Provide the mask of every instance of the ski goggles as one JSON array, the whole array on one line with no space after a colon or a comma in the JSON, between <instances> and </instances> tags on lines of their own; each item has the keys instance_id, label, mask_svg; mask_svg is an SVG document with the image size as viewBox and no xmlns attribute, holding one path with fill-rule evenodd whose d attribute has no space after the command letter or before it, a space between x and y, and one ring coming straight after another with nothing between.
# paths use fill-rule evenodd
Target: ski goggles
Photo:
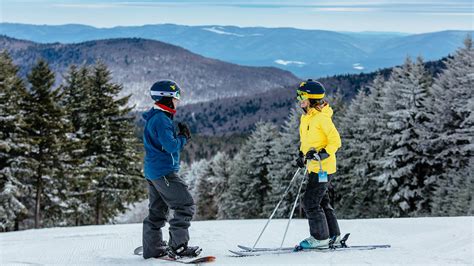
<instances>
[{"instance_id":1,"label":"ski goggles","mask_svg":"<svg viewBox=\"0 0 474 266\"><path fill-rule=\"evenodd\" d=\"M297 95L296 99L300 101L302 101L308 99L315 99L320 100L324 98L324 94L311 94L307 92L303 91L297 90Z\"/></svg>"},{"instance_id":2,"label":"ski goggles","mask_svg":"<svg viewBox=\"0 0 474 266\"><path fill-rule=\"evenodd\" d=\"M156 96L171 97L180 100L181 98L181 92L179 91L172 92L166 91L152 91L150 92L152 96Z\"/></svg>"},{"instance_id":3,"label":"ski goggles","mask_svg":"<svg viewBox=\"0 0 474 266\"><path fill-rule=\"evenodd\" d=\"M309 95L308 93L303 91L297 90L297 95L296 99L299 101L302 101L308 99L308 95Z\"/></svg>"}]
</instances>

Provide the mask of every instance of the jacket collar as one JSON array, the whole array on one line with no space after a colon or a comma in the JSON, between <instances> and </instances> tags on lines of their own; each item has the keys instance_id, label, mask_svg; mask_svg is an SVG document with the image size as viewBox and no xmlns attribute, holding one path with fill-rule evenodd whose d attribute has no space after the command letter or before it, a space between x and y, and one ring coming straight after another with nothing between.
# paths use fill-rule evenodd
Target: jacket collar
<instances>
[{"instance_id":1,"label":"jacket collar","mask_svg":"<svg viewBox=\"0 0 474 266\"><path fill-rule=\"evenodd\" d=\"M162 104L156 103L155 103L153 107L155 109L161 110L165 112L169 113L173 115L176 113L176 110L166 106Z\"/></svg>"}]
</instances>

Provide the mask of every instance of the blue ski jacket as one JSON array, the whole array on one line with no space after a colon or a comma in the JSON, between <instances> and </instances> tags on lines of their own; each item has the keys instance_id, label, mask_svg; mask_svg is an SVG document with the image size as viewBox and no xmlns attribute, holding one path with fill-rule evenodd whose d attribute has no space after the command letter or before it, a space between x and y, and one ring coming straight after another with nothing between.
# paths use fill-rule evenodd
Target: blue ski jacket
<instances>
[{"instance_id":1,"label":"blue ski jacket","mask_svg":"<svg viewBox=\"0 0 474 266\"><path fill-rule=\"evenodd\" d=\"M146 121L143 139L145 149L144 168L144 174L147 179L155 179L160 178L168 174L179 171L180 163L179 153L183 148L187 141L184 136L177 136L175 127L172 120L172 116L168 116L163 110L153 108L143 114L143 117Z\"/></svg>"}]
</instances>

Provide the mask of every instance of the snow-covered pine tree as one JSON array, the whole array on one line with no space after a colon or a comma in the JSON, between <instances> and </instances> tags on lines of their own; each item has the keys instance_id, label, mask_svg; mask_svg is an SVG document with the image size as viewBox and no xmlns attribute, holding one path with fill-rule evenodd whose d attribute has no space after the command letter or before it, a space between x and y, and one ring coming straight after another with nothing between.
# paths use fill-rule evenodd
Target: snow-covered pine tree
<instances>
[{"instance_id":1,"label":"snow-covered pine tree","mask_svg":"<svg viewBox=\"0 0 474 266\"><path fill-rule=\"evenodd\" d=\"M69 208L66 212L66 223L72 225L79 225L89 223L87 217L92 211L87 199L89 192L91 181L87 174L87 170L80 166L84 163L83 153L84 153L86 142L83 135L83 130L90 101L89 97L90 93L88 85L88 69L84 66L79 68L73 64L69 69L65 77L65 82L62 86L62 98L61 105L65 108L67 120L71 123L70 132L68 132L69 145L68 153L69 153L67 165L70 166L67 172L68 182L68 196L66 200Z\"/></svg>"},{"instance_id":2,"label":"snow-covered pine tree","mask_svg":"<svg viewBox=\"0 0 474 266\"><path fill-rule=\"evenodd\" d=\"M377 75L372 84L367 87L367 90L360 90L358 94L354 99L352 103L341 122L342 126L340 130L344 143L341 149L341 154L338 158L339 168L335 176L335 185L337 188L337 193L344 196L338 198L338 213L347 218L375 217L383 215L383 204L379 183L371 178L378 175L372 162L377 159L383 154L384 146L381 140L381 131L385 125L381 124L383 113L380 112L381 108L381 102L385 80L381 75Z\"/></svg>"},{"instance_id":3,"label":"snow-covered pine tree","mask_svg":"<svg viewBox=\"0 0 474 266\"><path fill-rule=\"evenodd\" d=\"M430 191L433 185L429 180L431 163L427 158L421 143L429 135L426 126L428 120L427 99L429 95L428 90L432 82L431 77L424 68L423 61L419 57L415 64L408 57L403 66L394 68L385 86L386 91L383 104L383 110L388 116L387 127L382 142L389 142L389 147L385 150L384 155L378 162L380 168L376 171L381 174L375 178L381 182L387 196L387 205L391 207L390 213L394 216L401 216L426 214L429 209Z\"/></svg>"},{"instance_id":4,"label":"snow-covered pine tree","mask_svg":"<svg viewBox=\"0 0 474 266\"><path fill-rule=\"evenodd\" d=\"M25 106L26 112L24 120L28 125L28 132L32 147L26 156L34 162L33 166L34 176L30 182L34 188L34 197L35 201L34 208L35 212L34 217L34 223L36 228L42 226L43 220L46 225L55 224L63 215L63 211L66 207L63 201L66 197L67 183L63 181L64 173L62 158L64 155L64 145L67 141L66 136L68 126L64 109L59 105L60 97L59 89L53 89L55 78L54 74L50 69L46 61L40 59L33 68L28 76L28 80L31 85L26 98Z\"/></svg>"},{"instance_id":5,"label":"snow-covered pine tree","mask_svg":"<svg viewBox=\"0 0 474 266\"><path fill-rule=\"evenodd\" d=\"M464 215L474 215L474 201L473 197L474 185L473 139L474 135L474 117L473 113L474 107L474 50L472 46L472 37L468 36L464 42L464 47L457 50L455 54L446 61L446 69L436 78L432 88L432 99L429 106L433 114L432 122L429 127L433 133L430 137L429 148L435 159L438 171L433 178L438 181L432 206L432 214L445 216Z\"/></svg>"},{"instance_id":6,"label":"snow-covered pine tree","mask_svg":"<svg viewBox=\"0 0 474 266\"><path fill-rule=\"evenodd\" d=\"M202 160L192 162L187 171L183 174L183 178L188 186L188 188L196 203L198 201L197 186L198 186L199 178L209 172L209 162L204 159L200 159Z\"/></svg>"},{"instance_id":7,"label":"snow-covered pine tree","mask_svg":"<svg viewBox=\"0 0 474 266\"><path fill-rule=\"evenodd\" d=\"M362 118L365 114L361 110L367 96L365 90L360 90L347 109L343 116L339 118L339 126L338 130L341 136L343 143L338 153L338 167L336 175L333 178L333 185L337 187L336 204L338 213L341 217L350 218L356 217L360 214L357 209L362 203L360 199L360 191L353 188L354 184L360 187L361 177L365 171L363 163L365 161L363 148L366 137L365 129L360 122ZM342 198L340 195L344 195Z\"/></svg>"},{"instance_id":8,"label":"snow-covered pine tree","mask_svg":"<svg viewBox=\"0 0 474 266\"><path fill-rule=\"evenodd\" d=\"M212 171L212 175L214 180L212 189L215 200L217 206L217 210L216 219L223 219L226 215L226 209L221 206L225 192L228 188L229 184L228 183L230 177L231 171L231 159L226 153L222 152L218 152L211 160L210 167Z\"/></svg>"},{"instance_id":9,"label":"snow-covered pine tree","mask_svg":"<svg viewBox=\"0 0 474 266\"><path fill-rule=\"evenodd\" d=\"M268 178L269 166L272 162L273 158L271 158L270 153L272 142L278 135L277 127L273 123L258 122L255 129L250 136L234 159L232 167L232 172L229 179L229 190L223 196L225 202L223 207L227 209L230 218L255 218L264 217L263 207L266 203L270 189L270 184Z\"/></svg>"},{"instance_id":10,"label":"snow-covered pine tree","mask_svg":"<svg viewBox=\"0 0 474 266\"><path fill-rule=\"evenodd\" d=\"M241 147L239 151L234 157L231 163L230 170L231 168L231 173L229 176L227 189L224 192L221 197L221 202L219 202L219 209L224 211L219 213L223 215L219 218L228 219L235 219L244 218L245 206L243 194L243 191L247 189L245 181L243 183L242 178L248 174L250 166L246 160L251 148L247 140L245 144Z\"/></svg>"},{"instance_id":11,"label":"snow-covered pine tree","mask_svg":"<svg viewBox=\"0 0 474 266\"><path fill-rule=\"evenodd\" d=\"M32 177L32 172L23 167L27 160L24 155L28 150L29 146L29 141L25 129L23 102L26 96L26 90L22 80L18 75L18 68L14 65L12 60L8 53L4 51L0 55L0 126L1 130L0 149L0 231L19 230L19 223L27 216L27 205L23 202L28 195L26 189L28 184L22 183Z\"/></svg>"},{"instance_id":12,"label":"snow-covered pine tree","mask_svg":"<svg viewBox=\"0 0 474 266\"><path fill-rule=\"evenodd\" d=\"M111 148L115 172L114 177L115 183L108 186L114 193L107 193L106 199L112 203L117 200L122 202L119 204L115 204L117 211L124 212L129 204L139 201L146 195L144 187L144 177L142 173L143 165L143 160L139 153L143 144L135 137L135 130L134 117L132 113L133 107L129 107L128 104L131 95L114 100L116 111L114 115L110 117L110 127L112 131L110 135L111 139ZM116 213L115 211L106 216L110 217L114 217Z\"/></svg>"},{"instance_id":13,"label":"snow-covered pine tree","mask_svg":"<svg viewBox=\"0 0 474 266\"><path fill-rule=\"evenodd\" d=\"M268 177L271 190L264 206L264 210L265 216L269 216L272 212L281 198L297 170L295 161L298 156L300 143L299 138L299 126L302 110L298 105L291 109L288 117L285 121L278 135L271 142L270 157L272 163L268 167ZM292 185L288 194L283 201L274 217L288 217L297 194L299 181L300 182L304 171L302 169Z\"/></svg>"},{"instance_id":14,"label":"snow-covered pine tree","mask_svg":"<svg viewBox=\"0 0 474 266\"><path fill-rule=\"evenodd\" d=\"M133 136L133 129L132 118L128 116L129 108L127 107L128 97L118 98L118 95L122 89L121 85L111 82L111 74L104 63L98 63L93 68L88 78L89 96L87 112L85 116L84 126L82 134L86 142L84 167L88 170L88 174L92 182L90 203L94 208L94 224L101 224L113 217L120 211L124 211L127 205L137 201L143 190L141 174L139 170L139 159L136 152L137 142Z\"/></svg>"},{"instance_id":15,"label":"snow-covered pine tree","mask_svg":"<svg viewBox=\"0 0 474 266\"><path fill-rule=\"evenodd\" d=\"M196 211L195 218L199 220L208 220L215 219L217 214L217 205L214 196L213 192L214 182L213 177L211 174L210 161L205 161L207 160L203 159L198 163L192 164L192 168L189 174L192 173L195 180L194 197L195 202L196 206Z\"/></svg>"}]
</instances>

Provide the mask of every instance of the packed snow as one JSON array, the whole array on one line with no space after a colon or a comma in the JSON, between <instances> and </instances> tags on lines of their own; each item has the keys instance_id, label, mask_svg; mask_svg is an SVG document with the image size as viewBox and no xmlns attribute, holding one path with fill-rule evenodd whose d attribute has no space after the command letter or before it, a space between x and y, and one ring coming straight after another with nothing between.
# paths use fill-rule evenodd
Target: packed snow
<instances>
[{"instance_id":1,"label":"packed snow","mask_svg":"<svg viewBox=\"0 0 474 266\"><path fill-rule=\"evenodd\" d=\"M279 59L278 59L274 61L275 63L286 66L288 65L292 65L301 66L306 65L306 63L301 61L290 61Z\"/></svg>"},{"instance_id":2,"label":"packed snow","mask_svg":"<svg viewBox=\"0 0 474 266\"><path fill-rule=\"evenodd\" d=\"M234 33L227 32L222 30L224 28L220 27L213 27L209 28L203 28L203 30L209 31L215 33L223 35L230 35L240 37L244 37L245 35L238 34Z\"/></svg>"},{"instance_id":3,"label":"packed snow","mask_svg":"<svg viewBox=\"0 0 474 266\"><path fill-rule=\"evenodd\" d=\"M190 244L199 245L203 248L203 255L214 255L218 260L208 265L308 265L361 264L369 265L392 264L404 265L408 264L441 265L460 264L473 265L473 217L452 217L448 218L418 218L341 220L340 225L343 233L351 232L348 244L358 245L367 244L391 244L392 248L363 251L351 251L319 253L315 252L268 255L256 257L236 257L229 254L228 249L237 249L236 244L252 245L267 220L237 220L199 221L193 222L190 229L191 237ZM177 263L152 259L146 260L133 254L133 249L141 244L142 224L124 224L118 225L90 226L19 231L0 234L0 265L7 265L119 265L173 265ZM276 220L271 223L258 246L279 246L287 220ZM291 224L285 246L293 245L308 235L308 227L305 219L294 219Z\"/></svg>"},{"instance_id":4,"label":"packed snow","mask_svg":"<svg viewBox=\"0 0 474 266\"><path fill-rule=\"evenodd\" d=\"M359 63L355 63L354 65L353 63L353 68L357 70L363 70L366 68Z\"/></svg>"},{"instance_id":5,"label":"packed snow","mask_svg":"<svg viewBox=\"0 0 474 266\"><path fill-rule=\"evenodd\" d=\"M227 35L239 37L260 36L263 36L263 34L256 33L252 34L244 35L230 32L226 32L224 28L222 27L212 27L210 28L203 28L202 30L210 31L211 32L222 35Z\"/></svg>"}]
</instances>

